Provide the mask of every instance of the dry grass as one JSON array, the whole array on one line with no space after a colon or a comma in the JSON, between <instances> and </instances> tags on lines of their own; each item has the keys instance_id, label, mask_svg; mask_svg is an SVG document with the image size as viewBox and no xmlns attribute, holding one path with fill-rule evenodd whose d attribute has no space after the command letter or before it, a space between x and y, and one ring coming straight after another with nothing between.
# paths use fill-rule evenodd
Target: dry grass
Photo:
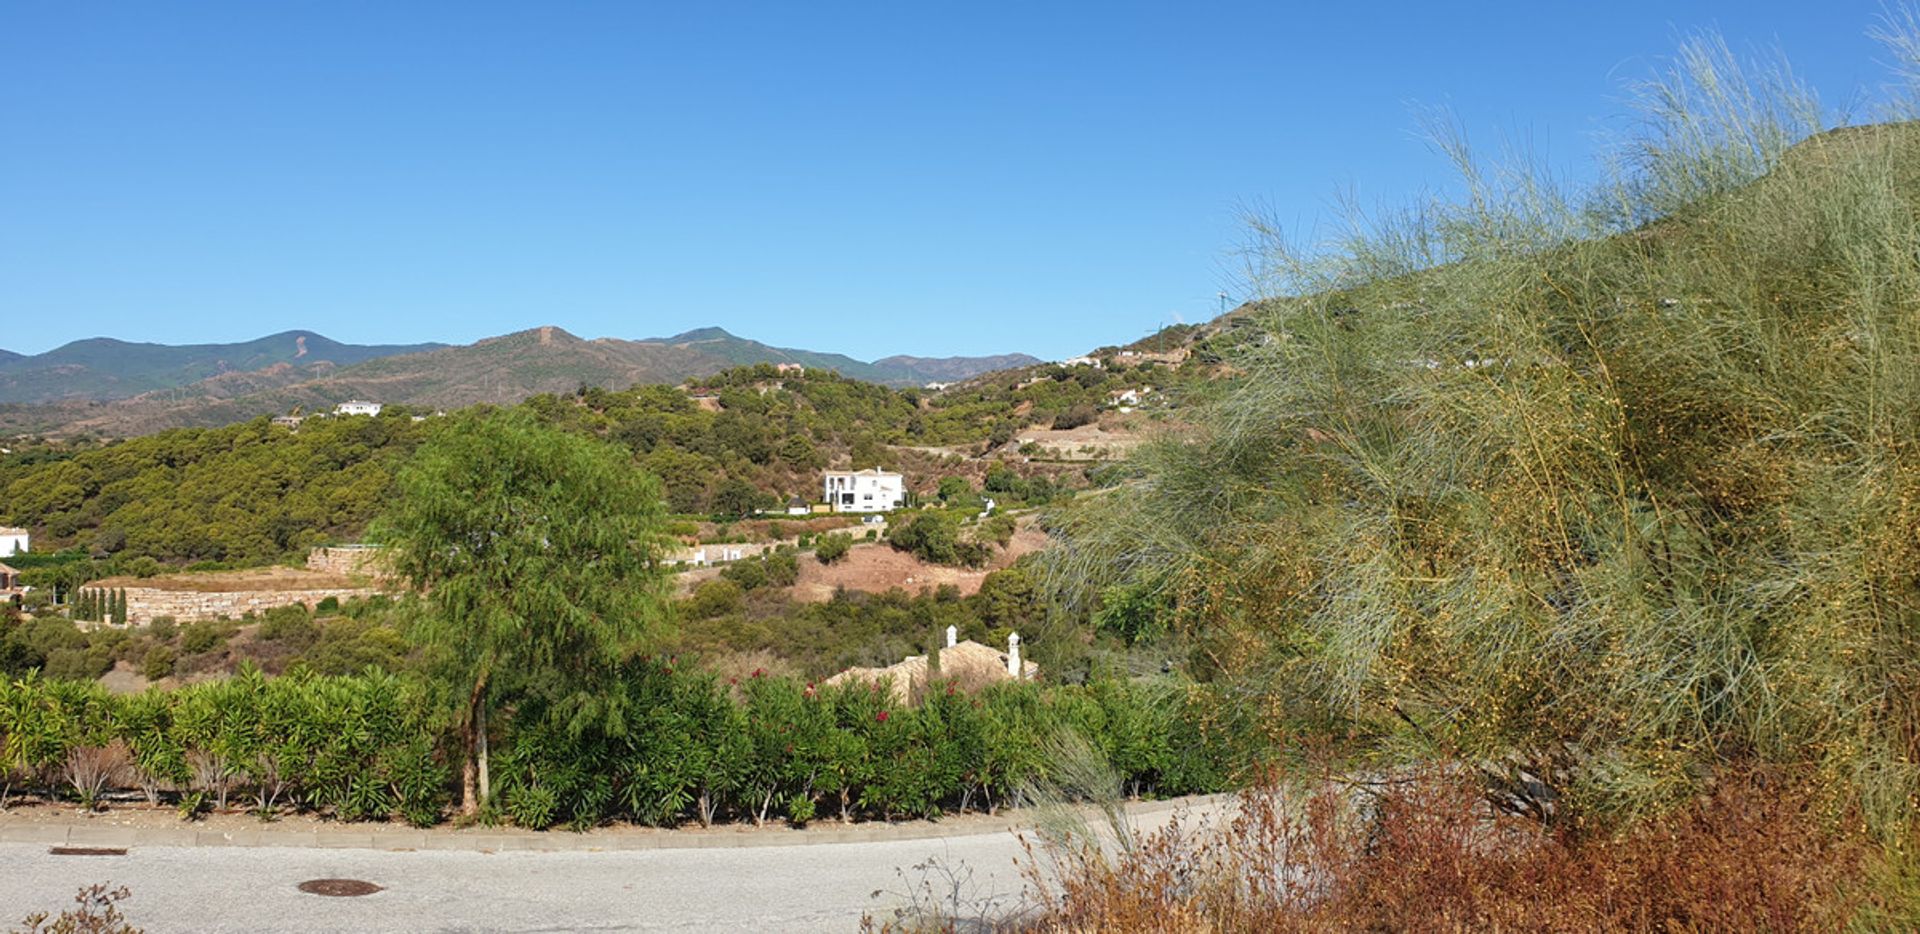
<instances>
[{"instance_id":1,"label":"dry grass","mask_svg":"<svg viewBox=\"0 0 1920 934\"><path fill-rule=\"evenodd\" d=\"M1441 774L1426 775L1368 795L1324 786L1298 804L1273 785L1244 793L1236 816L1221 826L1173 824L1118 855L1087 846L1050 848L1027 864L1029 879L1042 895L1037 918L1020 926L1056 932L1108 931L1204 932L1257 931L1816 931L1844 929L1864 903L1855 884L1871 851L1864 841L1831 831L1801 784L1761 773L1743 773L1716 780L1713 792L1672 815L1617 836L1587 838L1489 814L1478 788Z\"/></svg>"}]
</instances>

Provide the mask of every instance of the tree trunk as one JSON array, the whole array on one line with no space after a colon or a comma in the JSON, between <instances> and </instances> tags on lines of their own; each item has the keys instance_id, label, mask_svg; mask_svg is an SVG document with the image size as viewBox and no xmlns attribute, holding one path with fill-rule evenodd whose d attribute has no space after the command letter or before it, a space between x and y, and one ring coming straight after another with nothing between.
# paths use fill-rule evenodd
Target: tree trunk
<instances>
[{"instance_id":1,"label":"tree trunk","mask_svg":"<svg viewBox=\"0 0 1920 934\"><path fill-rule=\"evenodd\" d=\"M489 750L487 729L486 703L483 696L477 710L478 729L477 735L478 778L480 802L484 807L491 799L489 763Z\"/></svg>"},{"instance_id":2,"label":"tree trunk","mask_svg":"<svg viewBox=\"0 0 1920 934\"><path fill-rule=\"evenodd\" d=\"M476 790L476 760L472 752L472 727L468 726L466 730L465 743L468 752L463 756L462 769L462 799L461 813L466 816L472 816L478 813L478 798Z\"/></svg>"},{"instance_id":3,"label":"tree trunk","mask_svg":"<svg viewBox=\"0 0 1920 934\"><path fill-rule=\"evenodd\" d=\"M490 790L488 771L485 704L486 676L482 675L476 682L470 695L468 713L464 730L466 750L462 766L462 814L471 817L478 813Z\"/></svg>"}]
</instances>

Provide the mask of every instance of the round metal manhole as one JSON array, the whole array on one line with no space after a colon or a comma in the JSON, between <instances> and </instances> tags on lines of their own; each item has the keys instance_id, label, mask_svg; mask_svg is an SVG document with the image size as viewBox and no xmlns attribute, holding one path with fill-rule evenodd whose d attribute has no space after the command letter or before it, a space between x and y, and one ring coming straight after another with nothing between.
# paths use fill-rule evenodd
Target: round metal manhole
<instances>
[{"instance_id":1,"label":"round metal manhole","mask_svg":"<svg viewBox=\"0 0 1920 934\"><path fill-rule=\"evenodd\" d=\"M310 894L331 897L357 897L370 895L383 891L383 887L363 880L337 879L319 879L302 882L297 885L298 890Z\"/></svg>"}]
</instances>

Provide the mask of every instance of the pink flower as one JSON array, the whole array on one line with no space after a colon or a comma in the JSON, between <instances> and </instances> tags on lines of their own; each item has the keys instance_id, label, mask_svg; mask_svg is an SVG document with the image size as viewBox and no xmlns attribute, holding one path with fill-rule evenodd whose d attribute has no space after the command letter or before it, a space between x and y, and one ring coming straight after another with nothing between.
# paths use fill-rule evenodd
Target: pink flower
<instances>
[{"instance_id":1,"label":"pink flower","mask_svg":"<svg viewBox=\"0 0 1920 934\"><path fill-rule=\"evenodd\" d=\"M879 722L886 722L889 716L888 712L884 710L877 712L876 719Z\"/></svg>"}]
</instances>

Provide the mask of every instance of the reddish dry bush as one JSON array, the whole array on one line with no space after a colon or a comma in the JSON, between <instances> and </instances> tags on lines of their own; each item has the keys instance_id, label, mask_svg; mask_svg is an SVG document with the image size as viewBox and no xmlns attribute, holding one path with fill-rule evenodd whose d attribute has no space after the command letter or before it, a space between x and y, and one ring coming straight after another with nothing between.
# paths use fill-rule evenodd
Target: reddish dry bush
<instances>
[{"instance_id":1,"label":"reddish dry bush","mask_svg":"<svg viewBox=\"0 0 1920 934\"><path fill-rule=\"evenodd\" d=\"M116 740L105 746L76 746L70 750L61 768L61 775L73 790L83 809L91 811L99 805L101 797L109 790L124 782L132 764L132 757L124 742Z\"/></svg>"},{"instance_id":2,"label":"reddish dry bush","mask_svg":"<svg viewBox=\"0 0 1920 934\"><path fill-rule=\"evenodd\" d=\"M1041 895L1041 929L1059 931L1793 931L1839 929L1856 906L1847 889L1868 850L1864 844L1829 831L1801 787L1744 774L1720 780L1714 792L1689 807L1618 836L1582 838L1490 812L1477 788L1452 777L1426 776L1365 794L1325 787L1293 804L1272 786L1244 793L1234 817L1222 826L1173 824L1129 852L1111 857L1092 848L1050 848L1050 873L1030 860L1027 875Z\"/></svg>"}]
</instances>

